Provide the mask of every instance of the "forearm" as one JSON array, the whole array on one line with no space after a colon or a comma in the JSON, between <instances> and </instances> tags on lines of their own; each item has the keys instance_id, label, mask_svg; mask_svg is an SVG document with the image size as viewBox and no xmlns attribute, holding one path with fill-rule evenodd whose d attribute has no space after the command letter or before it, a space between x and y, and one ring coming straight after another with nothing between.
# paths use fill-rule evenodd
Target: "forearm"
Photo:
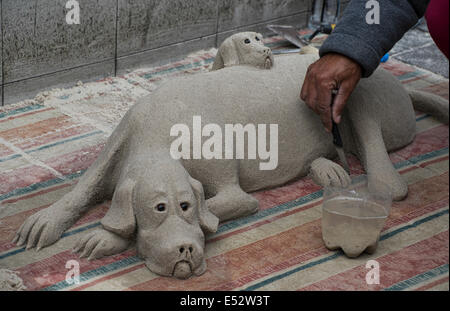
<instances>
[{"instance_id":1,"label":"forearm","mask_svg":"<svg viewBox=\"0 0 450 311\"><path fill-rule=\"evenodd\" d=\"M366 20L366 14L370 11L366 7L367 0L352 0L348 5L342 18L331 35L325 41L320 50L320 57L331 52L342 54L356 61L362 67L362 76L366 77L370 76L379 64L381 57L392 48L397 41L401 39L405 32L417 23L418 19L423 16L429 1L425 0L378 0L380 11L380 20L379 24L368 24Z\"/></svg>"}]
</instances>

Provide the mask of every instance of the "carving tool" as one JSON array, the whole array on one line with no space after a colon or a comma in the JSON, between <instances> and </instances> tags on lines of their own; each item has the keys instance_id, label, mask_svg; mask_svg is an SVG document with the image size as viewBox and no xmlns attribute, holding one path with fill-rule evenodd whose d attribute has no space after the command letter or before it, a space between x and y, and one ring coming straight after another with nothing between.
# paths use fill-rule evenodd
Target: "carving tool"
<instances>
[{"instance_id":1,"label":"carving tool","mask_svg":"<svg viewBox=\"0 0 450 311\"><path fill-rule=\"evenodd\" d=\"M299 48L295 48L293 49L284 49L276 50L272 50L272 54L274 55L285 54L290 54L299 53L301 49Z\"/></svg>"},{"instance_id":2,"label":"carving tool","mask_svg":"<svg viewBox=\"0 0 450 311\"><path fill-rule=\"evenodd\" d=\"M329 25L323 24L325 25L322 25L318 28L309 36L307 40L310 42L320 33L327 34L329 35L334 29L336 25L337 24L327 24Z\"/></svg>"},{"instance_id":3,"label":"carving tool","mask_svg":"<svg viewBox=\"0 0 450 311\"><path fill-rule=\"evenodd\" d=\"M266 27L275 33L281 36L296 46L301 49L302 47L306 46L310 43L309 42L301 37L293 26L285 25L269 25Z\"/></svg>"},{"instance_id":4,"label":"carving tool","mask_svg":"<svg viewBox=\"0 0 450 311\"><path fill-rule=\"evenodd\" d=\"M332 127L333 143L335 147L338 154L340 160L344 168L349 175L350 173L350 169L344 152L342 139L337 125L332 116ZM333 105L334 99L337 94L338 94L338 90L334 89L333 91L332 89L332 95L331 106Z\"/></svg>"}]
</instances>

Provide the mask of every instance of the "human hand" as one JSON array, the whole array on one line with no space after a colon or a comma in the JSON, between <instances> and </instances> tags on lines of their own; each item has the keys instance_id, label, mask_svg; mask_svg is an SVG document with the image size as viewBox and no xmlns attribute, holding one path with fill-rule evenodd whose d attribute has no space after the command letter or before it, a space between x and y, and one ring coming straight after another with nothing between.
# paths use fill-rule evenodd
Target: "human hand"
<instances>
[{"instance_id":1,"label":"human hand","mask_svg":"<svg viewBox=\"0 0 450 311\"><path fill-rule=\"evenodd\" d=\"M327 131L331 133L332 127L332 116L335 123L340 123L341 119L341 115L347 101L360 79L362 72L360 65L351 59L343 55L335 53L328 53L314 63L310 65L307 71L300 95L300 98L314 111L319 115ZM335 95L332 107L331 108L332 92L333 89L338 89L338 93Z\"/></svg>"}]
</instances>

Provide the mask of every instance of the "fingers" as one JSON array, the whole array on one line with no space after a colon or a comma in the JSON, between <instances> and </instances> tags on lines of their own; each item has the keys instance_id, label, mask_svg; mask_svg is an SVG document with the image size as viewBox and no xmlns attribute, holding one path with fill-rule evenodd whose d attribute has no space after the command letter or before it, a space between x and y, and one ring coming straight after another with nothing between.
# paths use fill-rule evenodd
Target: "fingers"
<instances>
[{"instance_id":1,"label":"fingers","mask_svg":"<svg viewBox=\"0 0 450 311\"><path fill-rule=\"evenodd\" d=\"M307 73L307 74L304 80L300 94L300 99L304 101L308 104L307 97L309 86L311 78L312 77L308 77L309 73L309 67Z\"/></svg>"},{"instance_id":2,"label":"fingers","mask_svg":"<svg viewBox=\"0 0 450 311\"><path fill-rule=\"evenodd\" d=\"M339 54L333 53L328 53L322 57L317 61L309 66L300 94L300 98L315 112L318 114L327 131L331 132L332 126L332 119L337 123L341 122L341 117L343 110L350 95L356 86L361 76L361 67L351 59ZM339 88L339 92L336 96L333 102L333 107L331 112L331 91L336 88Z\"/></svg>"},{"instance_id":3,"label":"fingers","mask_svg":"<svg viewBox=\"0 0 450 311\"><path fill-rule=\"evenodd\" d=\"M331 132L332 128L331 109L331 98L332 100L331 90L326 88L327 87L321 87L321 90L318 90L318 94L319 94L318 98L315 103L315 112L319 115L322 122L325 128L328 132Z\"/></svg>"},{"instance_id":4,"label":"fingers","mask_svg":"<svg viewBox=\"0 0 450 311\"><path fill-rule=\"evenodd\" d=\"M338 94L334 97L334 99L332 107L332 115L333 119L336 123L340 123L343 110L354 88L352 81L348 80L342 82L339 88Z\"/></svg>"},{"instance_id":5,"label":"fingers","mask_svg":"<svg viewBox=\"0 0 450 311\"><path fill-rule=\"evenodd\" d=\"M305 101L309 108L313 110L320 118L325 128L330 133L332 128L331 111L331 91L335 86L336 83L332 80L328 80L317 73L316 66L316 62L309 67L300 95L300 98Z\"/></svg>"}]
</instances>

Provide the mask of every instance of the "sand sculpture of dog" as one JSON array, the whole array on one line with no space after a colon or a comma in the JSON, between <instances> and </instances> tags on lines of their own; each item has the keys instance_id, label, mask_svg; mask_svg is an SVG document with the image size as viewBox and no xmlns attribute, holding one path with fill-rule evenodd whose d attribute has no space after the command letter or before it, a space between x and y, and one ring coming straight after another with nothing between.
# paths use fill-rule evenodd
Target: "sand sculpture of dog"
<instances>
[{"instance_id":1,"label":"sand sculpture of dog","mask_svg":"<svg viewBox=\"0 0 450 311\"><path fill-rule=\"evenodd\" d=\"M270 48L265 46L262 41L263 36L261 34L253 32L242 32L233 35L224 40L224 41L219 48L211 70L215 70L238 65L248 65L266 69L270 69L272 67L274 59Z\"/></svg>"},{"instance_id":2,"label":"sand sculpture of dog","mask_svg":"<svg viewBox=\"0 0 450 311\"><path fill-rule=\"evenodd\" d=\"M151 271L162 275L183 278L202 274L206 268L204 256L204 232L215 232L220 221L256 213L259 204L248 192L282 185L311 173L321 185L348 183L349 177L339 165L329 160L337 157L331 135L325 131L318 117L298 98L307 67L319 57L315 54L278 56L274 62L270 52L260 44L261 36L254 33L238 34L226 41L219 52L213 71L192 76L173 79L164 84L130 109L115 130L97 159L82 177L73 190L51 206L29 217L18 231L14 241L29 248L41 248L56 242L90 206L112 198L112 205L101 222L103 228L89 233L79 241L75 249L91 259L118 253L125 250L135 238L138 253ZM387 151L398 149L410 143L415 135L415 116L412 104L441 117L448 124L448 103L439 97L416 92L407 92L398 80L383 69L378 69L370 78L362 80L349 99L340 127L346 149L359 157L370 178L382 179L390 186L396 199L403 199L407 193L407 186L393 167ZM174 138L169 135L173 124L192 124L192 117L202 116L202 122L215 124L223 128L225 124L278 124L278 166L272 170L259 170L260 159L174 159L169 150ZM252 44L256 49L246 50Z\"/></svg>"}]
</instances>

